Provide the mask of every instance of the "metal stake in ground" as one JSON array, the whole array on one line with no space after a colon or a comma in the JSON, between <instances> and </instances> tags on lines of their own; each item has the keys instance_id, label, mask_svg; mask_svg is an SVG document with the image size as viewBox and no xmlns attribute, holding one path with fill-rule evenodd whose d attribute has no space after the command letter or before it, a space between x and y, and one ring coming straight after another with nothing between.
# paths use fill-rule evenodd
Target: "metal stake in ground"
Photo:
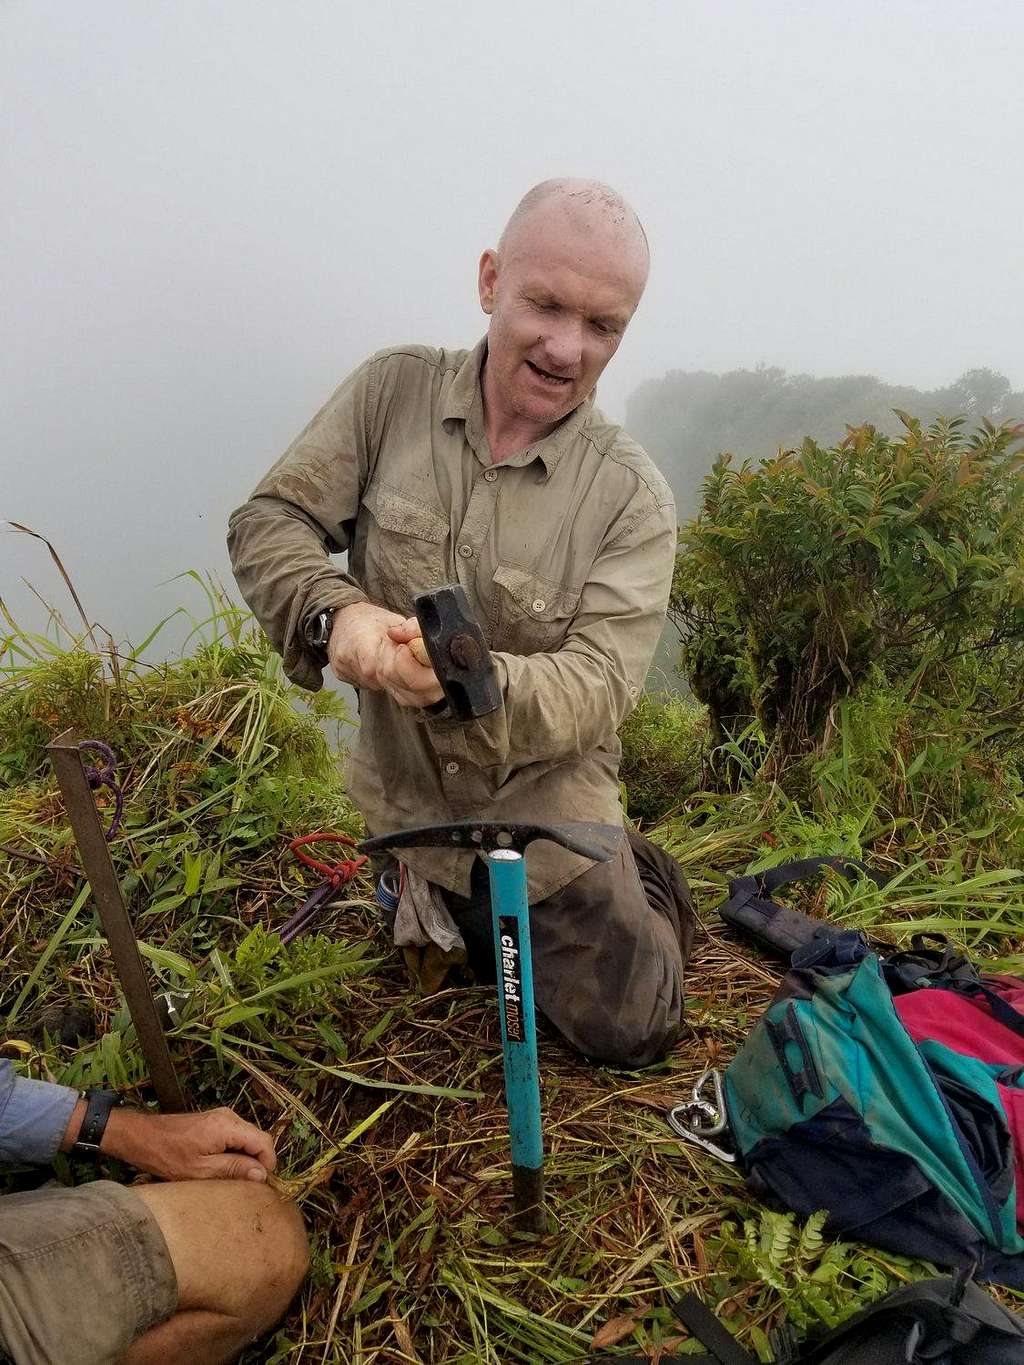
<instances>
[{"instance_id":1,"label":"metal stake in ground","mask_svg":"<svg viewBox=\"0 0 1024 1365\"><path fill-rule=\"evenodd\" d=\"M542 1127L533 988L528 895L523 850L535 839L546 839L590 859L602 862L612 857L624 837L621 827L581 822L550 826L511 822L472 821L400 831L366 840L358 847L367 854L411 847L456 847L486 853L488 862L513 1175L514 1221L521 1230L539 1234L547 1230L544 1203Z\"/></svg>"},{"instance_id":2,"label":"metal stake in ground","mask_svg":"<svg viewBox=\"0 0 1024 1365\"><path fill-rule=\"evenodd\" d=\"M69 730L56 738L47 748L65 802L65 806L109 946L116 973L122 987L160 1107L166 1112L182 1112L186 1106L138 949L136 937L113 866L75 734Z\"/></svg>"}]
</instances>

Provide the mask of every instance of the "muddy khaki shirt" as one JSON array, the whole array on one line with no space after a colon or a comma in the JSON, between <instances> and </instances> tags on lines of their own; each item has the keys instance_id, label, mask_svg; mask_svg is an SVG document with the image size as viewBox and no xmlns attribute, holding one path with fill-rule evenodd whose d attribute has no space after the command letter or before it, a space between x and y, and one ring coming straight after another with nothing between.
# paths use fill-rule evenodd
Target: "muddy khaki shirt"
<instances>
[{"instance_id":1,"label":"muddy khaki shirt","mask_svg":"<svg viewBox=\"0 0 1024 1365\"><path fill-rule=\"evenodd\" d=\"M447 583L462 583L492 648L504 704L491 716L466 724L401 707L384 692L360 692L360 735L349 762L349 788L372 833L472 818L549 822L591 820L620 824L617 730L639 695L664 620L673 569L677 527L672 492L644 452L586 400L549 436L510 459L494 465L485 436L480 379L487 343L469 352L406 346L378 353L348 378L230 520L229 544L236 581L297 683L312 689L322 686L322 662L306 642L302 625L319 610L369 600L410 616L415 593ZM537 842L527 855L531 902L544 899L591 864L547 842ZM409 851L402 856L432 882L466 895L474 853L441 849ZM327 557L346 549L350 557L347 574Z\"/></svg>"}]
</instances>

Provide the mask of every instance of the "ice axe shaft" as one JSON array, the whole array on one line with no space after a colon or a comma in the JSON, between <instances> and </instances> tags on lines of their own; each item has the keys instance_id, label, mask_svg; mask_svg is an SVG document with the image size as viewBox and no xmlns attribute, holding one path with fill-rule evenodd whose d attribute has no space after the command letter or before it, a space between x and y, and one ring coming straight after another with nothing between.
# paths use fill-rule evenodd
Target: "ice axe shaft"
<instances>
[{"instance_id":1,"label":"ice axe shaft","mask_svg":"<svg viewBox=\"0 0 1024 1365\"><path fill-rule=\"evenodd\" d=\"M533 983L529 912L525 863L522 854L512 849L497 849L488 854L492 918L501 1023L506 1100L509 1118L513 1192L514 1220L520 1231L541 1235L547 1231L544 1193L542 1124Z\"/></svg>"},{"instance_id":2,"label":"ice axe shaft","mask_svg":"<svg viewBox=\"0 0 1024 1365\"><path fill-rule=\"evenodd\" d=\"M622 827L582 822L548 826L524 822L467 821L444 825L417 827L372 838L361 843L360 852L371 853L414 847L454 847L479 851L487 857L512 1164L514 1222L521 1231L537 1234L545 1233L542 1124L533 983L529 906L524 851L534 839L545 839L596 861L607 861L622 844Z\"/></svg>"},{"instance_id":3,"label":"ice axe shaft","mask_svg":"<svg viewBox=\"0 0 1024 1365\"><path fill-rule=\"evenodd\" d=\"M140 953L135 932L100 822L79 747L80 742L73 730L67 730L46 746L65 802L67 814L108 945L118 981L122 987L139 1042L162 1111L170 1113L182 1112L187 1108Z\"/></svg>"}]
</instances>

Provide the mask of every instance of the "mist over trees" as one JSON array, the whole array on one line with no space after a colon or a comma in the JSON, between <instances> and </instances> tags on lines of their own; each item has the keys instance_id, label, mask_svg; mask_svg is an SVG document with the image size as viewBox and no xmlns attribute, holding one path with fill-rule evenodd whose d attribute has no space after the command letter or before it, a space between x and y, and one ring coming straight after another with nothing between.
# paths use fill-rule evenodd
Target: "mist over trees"
<instances>
[{"instance_id":1,"label":"mist over trees","mask_svg":"<svg viewBox=\"0 0 1024 1365\"><path fill-rule=\"evenodd\" d=\"M719 452L728 451L737 457L758 460L774 455L780 448L795 448L808 436L828 447L844 437L847 427L870 423L886 435L897 435L901 425L893 409L905 410L927 423L935 417L964 415L976 422L985 417L997 423L1024 418L1024 391L1012 391L1008 378L989 369L971 369L949 386L930 391L888 384L869 374L818 378L806 374L792 375L777 367L762 366L719 374L676 370L638 386L627 402L626 430L646 448L674 489L680 521L692 516L699 504L701 483Z\"/></svg>"}]
</instances>

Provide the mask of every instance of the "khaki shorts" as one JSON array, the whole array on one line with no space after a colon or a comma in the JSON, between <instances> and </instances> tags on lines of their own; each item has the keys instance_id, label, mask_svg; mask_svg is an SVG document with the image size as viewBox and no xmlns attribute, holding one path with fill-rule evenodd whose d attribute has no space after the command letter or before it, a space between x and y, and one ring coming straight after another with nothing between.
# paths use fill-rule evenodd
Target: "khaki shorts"
<instances>
[{"instance_id":1,"label":"khaki shorts","mask_svg":"<svg viewBox=\"0 0 1024 1365\"><path fill-rule=\"evenodd\" d=\"M144 1202L129 1189L107 1180L70 1188L49 1184L35 1191L0 1196L0 1362L4 1351L16 1365L91 1365L115 1361L136 1337L174 1313L179 1298L176 1276L162 1232Z\"/></svg>"}]
</instances>

